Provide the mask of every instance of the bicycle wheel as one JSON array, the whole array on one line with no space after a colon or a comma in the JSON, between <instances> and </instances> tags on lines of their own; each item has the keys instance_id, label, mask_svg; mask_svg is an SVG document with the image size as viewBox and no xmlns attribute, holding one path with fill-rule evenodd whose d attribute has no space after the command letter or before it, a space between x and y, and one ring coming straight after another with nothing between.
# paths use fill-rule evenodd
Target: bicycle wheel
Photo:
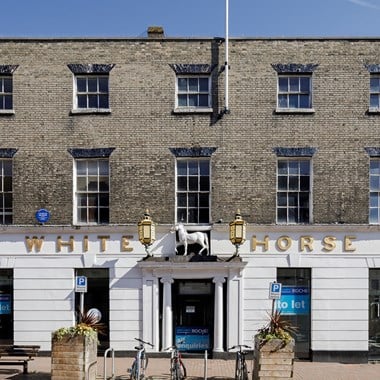
<instances>
[{"instance_id":1,"label":"bicycle wheel","mask_svg":"<svg viewBox=\"0 0 380 380\"><path fill-rule=\"evenodd\" d=\"M242 364L243 367L242 370L243 377L241 378L244 380L248 380L248 372L247 367L245 359Z\"/></svg>"},{"instance_id":2,"label":"bicycle wheel","mask_svg":"<svg viewBox=\"0 0 380 380\"><path fill-rule=\"evenodd\" d=\"M235 367L235 380L241 380L241 373L240 362L239 357L236 358Z\"/></svg>"}]
</instances>

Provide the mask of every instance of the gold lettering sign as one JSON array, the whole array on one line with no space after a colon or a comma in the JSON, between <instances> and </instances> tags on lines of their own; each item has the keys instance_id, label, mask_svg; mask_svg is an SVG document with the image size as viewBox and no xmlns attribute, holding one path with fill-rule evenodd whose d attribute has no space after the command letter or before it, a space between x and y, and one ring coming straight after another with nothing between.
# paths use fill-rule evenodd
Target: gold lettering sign
<instances>
[{"instance_id":1,"label":"gold lettering sign","mask_svg":"<svg viewBox=\"0 0 380 380\"><path fill-rule=\"evenodd\" d=\"M36 251L36 252L40 252L42 248L44 240L44 236L42 236L39 238L36 236L34 236L30 239L27 235L25 238L25 241L28 252L32 252L34 247Z\"/></svg>"},{"instance_id":2,"label":"gold lettering sign","mask_svg":"<svg viewBox=\"0 0 380 380\"><path fill-rule=\"evenodd\" d=\"M266 235L264 238L264 241L259 241L257 240L255 235L253 235L252 240L252 250L255 251L258 245L263 246L263 250L264 252L268 250L269 248L269 236Z\"/></svg>"},{"instance_id":3,"label":"gold lettering sign","mask_svg":"<svg viewBox=\"0 0 380 380\"><path fill-rule=\"evenodd\" d=\"M127 236L122 236L121 241L121 252L132 252L133 250L133 248L132 247L128 247L129 245L129 239L131 239L134 237L130 235L125 235Z\"/></svg>"},{"instance_id":4,"label":"gold lettering sign","mask_svg":"<svg viewBox=\"0 0 380 380\"><path fill-rule=\"evenodd\" d=\"M325 236L322 241L323 246L323 250L328 252L333 251L336 247L336 237L332 236Z\"/></svg>"},{"instance_id":5,"label":"gold lettering sign","mask_svg":"<svg viewBox=\"0 0 380 380\"><path fill-rule=\"evenodd\" d=\"M60 235L59 237L58 235L57 240L57 251L61 253L62 247L68 247L70 252L74 250L74 239L71 235L68 242L63 241Z\"/></svg>"},{"instance_id":6,"label":"gold lettering sign","mask_svg":"<svg viewBox=\"0 0 380 380\"><path fill-rule=\"evenodd\" d=\"M288 236L281 236L276 240L276 244L277 248L281 251L285 251L289 249L291 247L292 243L292 239Z\"/></svg>"},{"instance_id":7,"label":"gold lettering sign","mask_svg":"<svg viewBox=\"0 0 380 380\"><path fill-rule=\"evenodd\" d=\"M356 236L345 236L344 239L344 250L350 252L355 251L356 249L352 244L352 240L356 239Z\"/></svg>"},{"instance_id":8,"label":"gold lettering sign","mask_svg":"<svg viewBox=\"0 0 380 380\"><path fill-rule=\"evenodd\" d=\"M301 236L300 239L300 251L302 252L306 249L310 252L314 251L313 250L313 246L314 238L310 236Z\"/></svg>"},{"instance_id":9,"label":"gold lettering sign","mask_svg":"<svg viewBox=\"0 0 380 380\"><path fill-rule=\"evenodd\" d=\"M106 251L107 247L106 246L106 241L111 238L110 237L109 235L106 235L102 236L98 236L98 239L102 240L101 241L101 250L102 252Z\"/></svg>"}]
</instances>

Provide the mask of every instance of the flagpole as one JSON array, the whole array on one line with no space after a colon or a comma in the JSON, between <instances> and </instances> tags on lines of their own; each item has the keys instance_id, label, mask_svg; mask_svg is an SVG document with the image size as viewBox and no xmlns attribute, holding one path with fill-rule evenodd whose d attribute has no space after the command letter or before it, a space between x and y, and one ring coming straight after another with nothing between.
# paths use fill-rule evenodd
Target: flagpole
<instances>
[{"instance_id":1,"label":"flagpole","mask_svg":"<svg viewBox=\"0 0 380 380\"><path fill-rule=\"evenodd\" d=\"M228 61L229 49L229 0L226 0L225 19L225 108L224 112L229 114L229 65Z\"/></svg>"}]
</instances>

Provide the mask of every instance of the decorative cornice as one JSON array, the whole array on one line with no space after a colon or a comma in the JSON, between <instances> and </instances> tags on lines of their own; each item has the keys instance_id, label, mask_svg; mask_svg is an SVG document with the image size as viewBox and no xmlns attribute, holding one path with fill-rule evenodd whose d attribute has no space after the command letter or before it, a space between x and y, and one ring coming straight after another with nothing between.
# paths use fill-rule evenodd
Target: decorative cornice
<instances>
[{"instance_id":1,"label":"decorative cornice","mask_svg":"<svg viewBox=\"0 0 380 380\"><path fill-rule=\"evenodd\" d=\"M12 148L0 148L0 158L13 158L16 153L18 149Z\"/></svg>"},{"instance_id":2,"label":"decorative cornice","mask_svg":"<svg viewBox=\"0 0 380 380\"><path fill-rule=\"evenodd\" d=\"M273 64L271 65L276 72L281 73L313 73L319 65L310 63L308 64L302 64L290 63L286 64L276 63L278 64Z\"/></svg>"},{"instance_id":3,"label":"decorative cornice","mask_svg":"<svg viewBox=\"0 0 380 380\"><path fill-rule=\"evenodd\" d=\"M276 148L273 148L274 153L279 157L311 157L316 153L317 149L317 148L312 147L292 148L278 147L274 147Z\"/></svg>"},{"instance_id":4,"label":"decorative cornice","mask_svg":"<svg viewBox=\"0 0 380 380\"><path fill-rule=\"evenodd\" d=\"M69 148L68 151L74 158L105 158L110 157L115 148L96 148L92 149L74 148Z\"/></svg>"},{"instance_id":5,"label":"decorative cornice","mask_svg":"<svg viewBox=\"0 0 380 380\"><path fill-rule=\"evenodd\" d=\"M67 64L68 68L72 71L73 74L107 74L112 70L115 65L116 64Z\"/></svg>"},{"instance_id":6,"label":"decorative cornice","mask_svg":"<svg viewBox=\"0 0 380 380\"><path fill-rule=\"evenodd\" d=\"M0 74L9 74L7 75L13 74L13 72L17 69L19 65L0 65Z\"/></svg>"},{"instance_id":7,"label":"decorative cornice","mask_svg":"<svg viewBox=\"0 0 380 380\"><path fill-rule=\"evenodd\" d=\"M363 65L365 66L367 70L371 73L380 73L380 64L367 64Z\"/></svg>"},{"instance_id":8,"label":"decorative cornice","mask_svg":"<svg viewBox=\"0 0 380 380\"><path fill-rule=\"evenodd\" d=\"M365 147L364 149L370 157L380 157L380 147Z\"/></svg>"},{"instance_id":9,"label":"decorative cornice","mask_svg":"<svg viewBox=\"0 0 380 380\"><path fill-rule=\"evenodd\" d=\"M183 148L169 148L172 154L177 157L211 157L211 155L215 152L217 148L215 147L197 147L187 148L181 147Z\"/></svg>"},{"instance_id":10,"label":"decorative cornice","mask_svg":"<svg viewBox=\"0 0 380 380\"><path fill-rule=\"evenodd\" d=\"M177 75L180 74L208 74L209 76L216 66L216 64L212 65L208 64L169 64L169 65L174 71Z\"/></svg>"}]
</instances>

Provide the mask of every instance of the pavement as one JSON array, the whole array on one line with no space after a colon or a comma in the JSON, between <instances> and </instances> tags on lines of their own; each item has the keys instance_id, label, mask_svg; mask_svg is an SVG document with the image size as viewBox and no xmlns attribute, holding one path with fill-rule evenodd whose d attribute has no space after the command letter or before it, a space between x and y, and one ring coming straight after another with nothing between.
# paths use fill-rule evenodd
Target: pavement
<instances>
[{"instance_id":1,"label":"pavement","mask_svg":"<svg viewBox=\"0 0 380 380\"><path fill-rule=\"evenodd\" d=\"M293 379L298 380L380 380L380 364L357 364L327 363L300 361L295 361L294 368ZM233 380L235 360L211 359L207 360L207 365L205 369L205 359L184 358L183 361L187 370L187 380ZM51 358L42 356L37 358L29 363L29 373L26 375L22 374L22 366L15 367L2 365L0 368L0 379L23 380L51 380L50 372L51 366ZM110 357L106 362L106 377L104 377L104 357L98 357L98 372L97 380L104 379L110 379L113 371L115 376L114 380L123 380L130 379L126 369L132 365L133 358L116 357L114 363L114 372L112 369L112 362ZM170 380L169 371L169 358L150 358L149 361L146 375L148 380ZM252 373L252 361L249 361L250 380Z\"/></svg>"}]
</instances>

